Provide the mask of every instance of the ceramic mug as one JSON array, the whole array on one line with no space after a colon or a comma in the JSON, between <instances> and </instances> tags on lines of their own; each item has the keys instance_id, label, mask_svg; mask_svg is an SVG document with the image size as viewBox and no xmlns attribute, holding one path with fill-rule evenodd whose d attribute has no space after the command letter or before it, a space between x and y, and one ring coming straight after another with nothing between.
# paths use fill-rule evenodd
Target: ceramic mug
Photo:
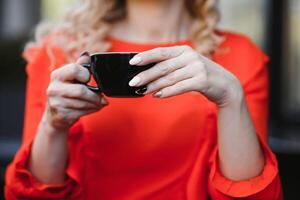
<instances>
[{"instance_id":1,"label":"ceramic mug","mask_svg":"<svg viewBox=\"0 0 300 200\"><path fill-rule=\"evenodd\" d=\"M148 69L152 67L156 63L149 64L144 66L140 66L130 65L129 62L137 53L127 52L109 52L105 53L97 53L91 55L91 62L88 64L83 64L82 66L88 69L91 74L95 80L98 85L95 87L88 85L87 86L89 89L97 93L103 93L107 96L112 97L142 97L147 88L146 86L133 87L129 86L129 81L135 76L141 72Z\"/></svg>"}]
</instances>

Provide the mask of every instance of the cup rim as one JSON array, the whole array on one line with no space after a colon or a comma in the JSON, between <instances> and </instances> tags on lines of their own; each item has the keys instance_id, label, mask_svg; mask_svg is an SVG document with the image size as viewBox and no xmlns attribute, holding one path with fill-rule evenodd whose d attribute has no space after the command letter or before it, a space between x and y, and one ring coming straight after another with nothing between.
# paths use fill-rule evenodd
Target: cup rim
<instances>
[{"instance_id":1,"label":"cup rim","mask_svg":"<svg viewBox=\"0 0 300 200\"><path fill-rule=\"evenodd\" d=\"M98 52L90 54L90 56L101 55L106 55L119 54L123 55L130 54L137 54L140 52Z\"/></svg>"}]
</instances>

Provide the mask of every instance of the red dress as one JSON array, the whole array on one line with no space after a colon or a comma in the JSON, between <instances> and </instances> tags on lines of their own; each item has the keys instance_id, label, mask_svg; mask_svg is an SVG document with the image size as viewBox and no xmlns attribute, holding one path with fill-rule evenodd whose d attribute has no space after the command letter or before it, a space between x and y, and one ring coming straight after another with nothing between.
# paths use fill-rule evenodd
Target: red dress
<instances>
[{"instance_id":1,"label":"red dress","mask_svg":"<svg viewBox=\"0 0 300 200\"><path fill-rule=\"evenodd\" d=\"M70 130L68 143L69 153L69 160L66 172L68 176L64 184L60 185L48 185L37 181L27 169L27 163L31 148L31 144L35 134L46 104L46 89L49 83L49 76L53 66L57 67L67 63L64 55L59 48L52 48L52 58L48 57L50 47L49 42L45 41L41 47L27 50L24 54L28 61L27 70L28 77L25 120L23 143L13 161L7 169L5 193L7 199L29 199L33 198L50 199L75 199L134 200L142 199L161 200L202 200L209 199L227 200L236 198L247 199L282 200L282 193L276 158L267 145L268 94L267 57L246 37L231 33L222 33L225 40L213 57L215 61L230 71L238 77L245 91L247 103L260 140L265 159L265 165L261 175L245 181L233 181L224 177L218 167L217 126L216 105L197 92L190 92L177 96L165 99L158 99L148 95L142 98L128 99L108 98L110 105L98 112L81 118ZM111 51L142 51L161 46L167 46L185 44L191 45L191 41L173 44L136 44L115 39L111 39L112 45Z\"/></svg>"}]
</instances>

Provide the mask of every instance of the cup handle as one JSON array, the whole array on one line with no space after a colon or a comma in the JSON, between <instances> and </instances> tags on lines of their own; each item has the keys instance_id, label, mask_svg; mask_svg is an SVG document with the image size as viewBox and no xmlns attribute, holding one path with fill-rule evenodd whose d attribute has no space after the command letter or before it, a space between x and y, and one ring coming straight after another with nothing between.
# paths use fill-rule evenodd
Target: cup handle
<instances>
[{"instance_id":1,"label":"cup handle","mask_svg":"<svg viewBox=\"0 0 300 200\"><path fill-rule=\"evenodd\" d=\"M100 88L98 87L96 87L85 84L89 90L90 90L96 93L101 93L102 92ZM81 64L81 66L89 70L89 72L93 77L92 68L91 64Z\"/></svg>"}]
</instances>

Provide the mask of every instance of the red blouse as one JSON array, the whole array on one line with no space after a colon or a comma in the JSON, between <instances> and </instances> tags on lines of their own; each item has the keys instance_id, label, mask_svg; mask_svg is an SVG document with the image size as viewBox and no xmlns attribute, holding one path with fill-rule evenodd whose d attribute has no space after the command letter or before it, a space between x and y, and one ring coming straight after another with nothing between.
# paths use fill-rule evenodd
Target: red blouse
<instances>
[{"instance_id":1,"label":"red blouse","mask_svg":"<svg viewBox=\"0 0 300 200\"><path fill-rule=\"evenodd\" d=\"M31 144L44 110L47 99L45 91L49 83L49 76L54 67L60 66L66 63L65 56L59 48L49 46L50 42L46 40L40 48L34 48L27 50L24 54L28 62L26 70L28 75L25 121L23 143L13 161L7 168L5 194L7 199L28 199L32 198L51 199L75 199L134 200L140 199L167 200L202 200L209 199L228 200L237 198L248 199L282 200L282 193L276 158L267 145L268 93L267 57L246 37L231 33L222 33L225 40L213 57L215 61L230 71L238 77L245 91L247 103L261 143L265 159L265 165L261 175L245 181L232 181L223 176L218 166L217 125L216 105L197 92L190 92L177 96L165 99L158 99L148 95L142 98L108 98L110 105L98 112L81 118L70 130L68 143L69 153L69 161L66 171L68 179L61 185L49 185L42 183L35 179L27 168L27 163L31 148ZM112 45L111 51L142 51L161 46L167 46L185 44L192 44L188 42L172 44L136 44L115 39L111 39Z\"/></svg>"}]
</instances>

